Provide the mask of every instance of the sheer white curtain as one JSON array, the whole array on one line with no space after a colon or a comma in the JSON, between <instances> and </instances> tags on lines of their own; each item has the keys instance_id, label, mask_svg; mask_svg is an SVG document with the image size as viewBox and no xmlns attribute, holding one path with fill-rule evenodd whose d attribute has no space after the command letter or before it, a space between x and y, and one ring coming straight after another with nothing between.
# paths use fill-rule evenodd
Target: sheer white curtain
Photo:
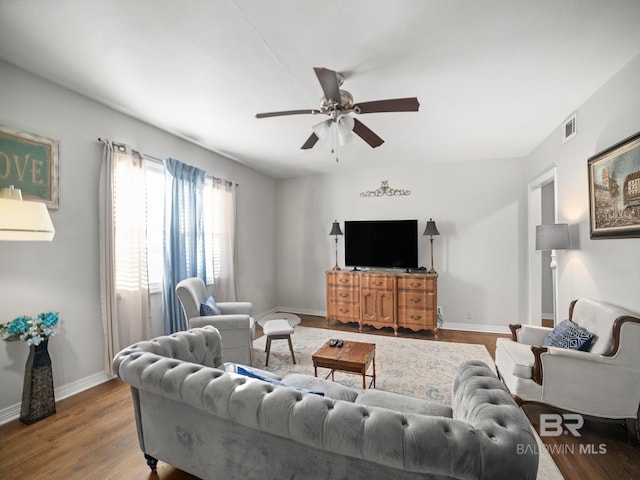
<instances>
[{"instance_id":1,"label":"sheer white curtain","mask_svg":"<svg viewBox=\"0 0 640 480\"><path fill-rule=\"evenodd\" d=\"M149 295L147 271L146 204L145 163L141 155L124 145L116 144L108 140L101 140L104 145L104 150L101 170L99 196L100 252L100 278L101 300L105 347L105 371L112 374L111 361L115 354L130 344L150 337Z\"/></svg>"},{"instance_id":2,"label":"sheer white curtain","mask_svg":"<svg viewBox=\"0 0 640 480\"><path fill-rule=\"evenodd\" d=\"M214 294L216 301L236 301L236 280L235 276L236 264L236 191L237 187L234 183L220 179L208 177L206 183L204 200L209 208L205 208L205 233L207 237L207 283L214 285Z\"/></svg>"}]
</instances>

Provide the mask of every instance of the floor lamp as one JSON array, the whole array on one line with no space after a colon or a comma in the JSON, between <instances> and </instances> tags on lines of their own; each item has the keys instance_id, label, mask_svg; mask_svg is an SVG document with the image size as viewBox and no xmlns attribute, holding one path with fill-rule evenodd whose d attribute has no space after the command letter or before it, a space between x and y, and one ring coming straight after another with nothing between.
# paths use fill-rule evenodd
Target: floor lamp
<instances>
[{"instance_id":1,"label":"floor lamp","mask_svg":"<svg viewBox=\"0 0 640 480\"><path fill-rule=\"evenodd\" d=\"M343 234L340 227L340 226L336 219L333 223L332 228L329 234L335 236L335 260L336 262L334 268L333 266L333 270L340 270L340 268L338 264L338 236L342 236Z\"/></svg>"},{"instance_id":2,"label":"floor lamp","mask_svg":"<svg viewBox=\"0 0 640 480\"><path fill-rule=\"evenodd\" d=\"M570 245L569 240L569 235L568 224L549 224L545 225L540 225L536 226L536 250L545 251L550 251L551 260L550 265L552 276L552 290L553 316L554 328L557 323L557 274L556 250L568 249Z\"/></svg>"}]
</instances>

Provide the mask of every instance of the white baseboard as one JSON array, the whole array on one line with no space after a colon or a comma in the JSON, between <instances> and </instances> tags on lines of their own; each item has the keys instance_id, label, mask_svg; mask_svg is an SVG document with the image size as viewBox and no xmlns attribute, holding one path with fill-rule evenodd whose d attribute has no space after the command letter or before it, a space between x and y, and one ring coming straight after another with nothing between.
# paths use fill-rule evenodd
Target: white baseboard
<instances>
[{"instance_id":1,"label":"white baseboard","mask_svg":"<svg viewBox=\"0 0 640 480\"><path fill-rule=\"evenodd\" d=\"M264 316L277 312L285 312L297 314L311 315L315 316L319 316L326 317L326 311L322 310L303 309L298 307L278 307L255 315L255 319L259 319Z\"/></svg>"},{"instance_id":2,"label":"white baseboard","mask_svg":"<svg viewBox=\"0 0 640 480\"><path fill-rule=\"evenodd\" d=\"M445 330L459 330L475 332L488 333L509 334L510 332L508 326L492 325L485 325L462 323L444 322L442 326L438 329Z\"/></svg>"},{"instance_id":3,"label":"white baseboard","mask_svg":"<svg viewBox=\"0 0 640 480\"><path fill-rule=\"evenodd\" d=\"M115 378L103 372L100 372L59 387L54 389L54 394L56 402L63 399L71 396L110 380L110 379ZM18 403L0 410L0 425L16 419L20 417L21 403Z\"/></svg>"},{"instance_id":4,"label":"white baseboard","mask_svg":"<svg viewBox=\"0 0 640 480\"><path fill-rule=\"evenodd\" d=\"M510 332L508 326L496 325L484 325L464 323L445 322L438 328L445 330L459 330L477 332L490 333L509 334ZM297 307L279 307L256 315L256 318L280 311L285 312L318 316L325 317L327 311L321 310L302 309Z\"/></svg>"}]
</instances>

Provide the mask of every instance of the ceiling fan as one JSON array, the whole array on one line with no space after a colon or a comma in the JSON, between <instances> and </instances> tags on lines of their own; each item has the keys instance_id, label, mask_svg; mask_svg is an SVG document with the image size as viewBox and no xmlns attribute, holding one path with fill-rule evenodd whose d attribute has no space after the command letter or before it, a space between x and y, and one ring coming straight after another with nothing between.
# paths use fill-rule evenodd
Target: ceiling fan
<instances>
[{"instance_id":1,"label":"ceiling fan","mask_svg":"<svg viewBox=\"0 0 640 480\"><path fill-rule=\"evenodd\" d=\"M385 112L419 111L419 103L416 97L382 100L354 103L352 93L340 89L345 77L340 73L326 68L313 67L324 94L319 109L307 109L260 113L256 114L256 118L262 118L291 115L312 114L325 114L330 118L313 126L313 132L300 149L310 149L331 130L331 126L336 126L340 143L344 144L352 138L354 133L359 136L373 148L380 146L385 141L351 114L363 114Z\"/></svg>"}]
</instances>

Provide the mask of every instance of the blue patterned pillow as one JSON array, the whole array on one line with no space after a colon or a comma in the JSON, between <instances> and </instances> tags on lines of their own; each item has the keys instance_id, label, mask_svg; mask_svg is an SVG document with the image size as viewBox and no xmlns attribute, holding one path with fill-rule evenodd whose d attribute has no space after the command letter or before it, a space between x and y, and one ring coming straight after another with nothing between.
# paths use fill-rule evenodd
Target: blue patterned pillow
<instances>
[{"instance_id":1,"label":"blue patterned pillow","mask_svg":"<svg viewBox=\"0 0 640 480\"><path fill-rule=\"evenodd\" d=\"M564 320L558 324L548 336L544 339L543 345L577 350L582 351L588 351L594 339L594 335L569 320Z\"/></svg>"},{"instance_id":2,"label":"blue patterned pillow","mask_svg":"<svg viewBox=\"0 0 640 480\"><path fill-rule=\"evenodd\" d=\"M311 390L287 384L281 381L261 375L253 371L246 369L239 365L237 365L236 370L238 374L246 376L250 378L258 379L278 386L284 386L301 392L315 394L315 395L324 396L324 392Z\"/></svg>"},{"instance_id":3,"label":"blue patterned pillow","mask_svg":"<svg viewBox=\"0 0 640 480\"><path fill-rule=\"evenodd\" d=\"M219 307L215 302L214 298L210 295L205 301L205 302L200 305L200 316L208 316L219 315L222 313Z\"/></svg>"}]
</instances>

